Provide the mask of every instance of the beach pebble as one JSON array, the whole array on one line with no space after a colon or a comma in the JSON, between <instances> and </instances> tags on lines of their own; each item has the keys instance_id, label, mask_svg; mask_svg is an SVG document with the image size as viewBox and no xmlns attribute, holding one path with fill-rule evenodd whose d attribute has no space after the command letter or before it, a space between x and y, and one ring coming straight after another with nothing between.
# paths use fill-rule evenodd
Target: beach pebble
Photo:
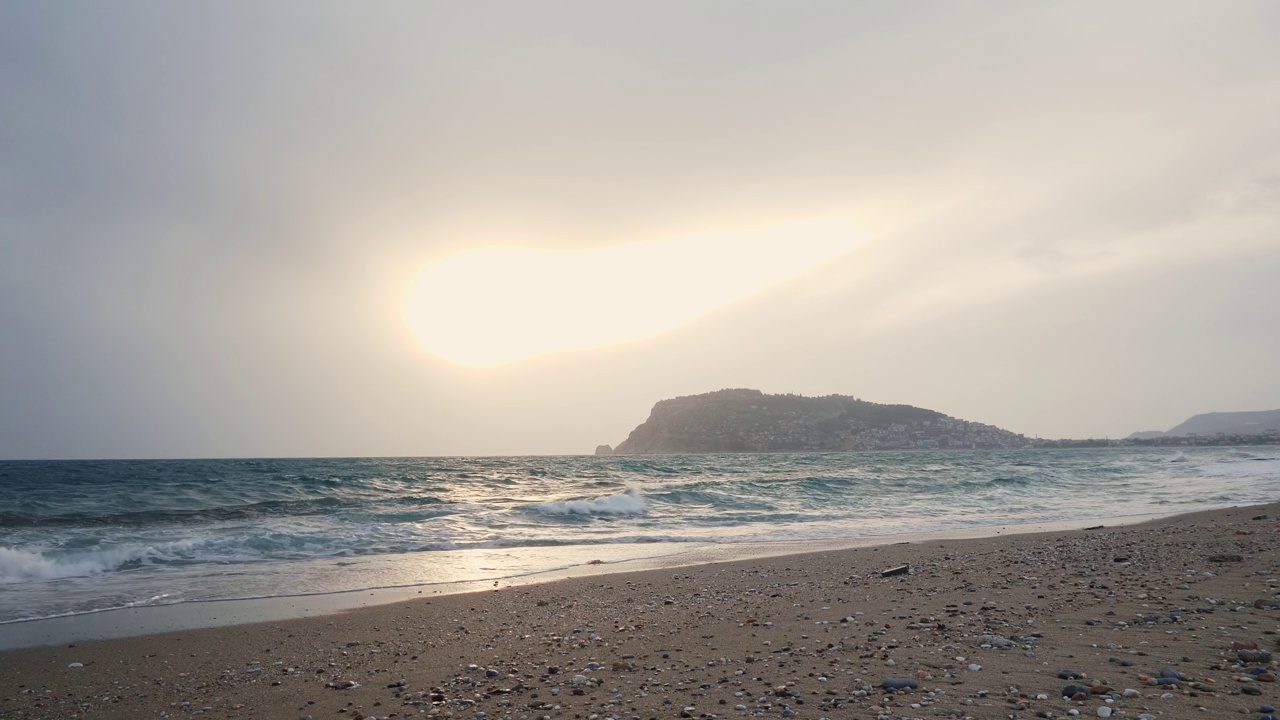
<instances>
[{"instance_id":1,"label":"beach pebble","mask_svg":"<svg viewBox=\"0 0 1280 720\"><path fill-rule=\"evenodd\" d=\"M1080 679L1084 677L1083 673L1078 670L1069 668L1059 671L1058 678L1066 680Z\"/></svg>"},{"instance_id":2,"label":"beach pebble","mask_svg":"<svg viewBox=\"0 0 1280 720\"><path fill-rule=\"evenodd\" d=\"M1008 648L1015 647L1016 643L1000 635L989 634L985 634L979 637L979 645L986 648Z\"/></svg>"},{"instance_id":3,"label":"beach pebble","mask_svg":"<svg viewBox=\"0 0 1280 720\"><path fill-rule=\"evenodd\" d=\"M970 663L968 666L968 670L972 672L976 672L981 670L982 666L978 664L974 663Z\"/></svg>"},{"instance_id":4,"label":"beach pebble","mask_svg":"<svg viewBox=\"0 0 1280 720\"><path fill-rule=\"evenodd\" d=\"M1188 677L1175 669L1171 668L1162 668L1159 674L1161 678L1170 678L1181 681L1187 681Z\"/></svg>"},{"instance_id":5,"label":"beach pebble","mask_svg":"<svg viewBox=\"0 0 1280 720\"><path fill-rule=\"evenodd\" d=\"M77 662L72 662L66 667L71 668L81 668L85 666L81 663Z\"/></svg>"},{"instance_id":6,"label":"beach pebble","mask_svg":"<svg viewBox=\"0 0 1280 720\"><path fill-rule=\"evenodd\" d=\"M1080 685L1072 684L1064 687L1061 694L1064 698L1073 698L1079 695L1085 696L1089 695L1089 689Z\"/></svg>"},{"instance_id":7,"label":"beach pebble","mask_svg":"<svg viewBox=\"0 0 1280 720\"><path fill-rule=\"evenodd\" d=\"M907 689L915 689L919 686L916 680L908 678L885 678L880 685L886 689L894 690Z\"/></svg>"},{"instance_id":8,"label":"beach pebble","mask_svg":"<svg viewBox=\"0 0 1280 720\"><path fill-rule=\"evenodd\" d=\"M353 680L345 680L336 682L326 683L326 687L334 689L345 690L359 688L360 684Z\"/></svg>"},{"instance_id":9,"label":"beach pebble","mask_svg":"<svg viewBox=\"0 0 1280 720\"><path fill-rule=\"evenodd\" d=\"M1112 716L1113 710L1108 706L1102 706L1097 709L1097 716L1104 718L1108 718Z\"/></svg>"}]
</instances>

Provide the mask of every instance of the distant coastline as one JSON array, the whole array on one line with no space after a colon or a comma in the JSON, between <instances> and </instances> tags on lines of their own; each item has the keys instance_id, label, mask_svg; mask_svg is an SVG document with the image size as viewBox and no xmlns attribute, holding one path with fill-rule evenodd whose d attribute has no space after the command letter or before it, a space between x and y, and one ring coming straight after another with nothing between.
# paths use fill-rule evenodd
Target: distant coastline
<instances>
[{"instance_id":1,"label":"distant coastline","mask_svg":"<svg viewBox=\"0 0 1280 720\"><path fill-rule=\"evenodd\" d=\"M1222 447L1280 445L1280 435L1267 434L1234 435L1218 434L1213 436L1168 436L1152 438L1092 439L1066 439L1052 440L1036 439L1031 442L1034 448L1082 448L1115 447Z\"/></svg>"},{"instance_id":2,"label":"distant coastline","mask_svg":"<svg viewBox=\"0 0 1280 720\"><path fill-rule=\"evenodd\" d=\"M990 450L1121 447L1200 447L1280 445L1280 411L1199 414L1169 431L1136 432L1125 438L1052 439L1032 438L996 426L955 418L936 411L907 405L886 405L841 395L813 397L791 394L767 394L758 390L738 388L661 400L655 404L648 419L635 428L619 446L598 445L595 455L632 454L769 453L966 449ZM1244 427L1258 432L1239 432Z\"/></svg>"}]
</instances>

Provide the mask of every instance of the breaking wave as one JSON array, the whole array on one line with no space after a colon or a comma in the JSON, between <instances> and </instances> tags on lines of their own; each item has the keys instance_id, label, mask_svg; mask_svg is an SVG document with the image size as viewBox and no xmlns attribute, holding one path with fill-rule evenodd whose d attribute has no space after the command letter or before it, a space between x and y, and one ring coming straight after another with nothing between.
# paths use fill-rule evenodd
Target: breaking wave
<instances>
[{"instance_id":1,"label":"breaking wave","mask_svg":"<svg viewBox=\"0 0 1280 720\"><path fill-rule=\"evenodd\" d=\"M7 584L85 576L116 570L132 563L138 563L150 553L149 548L117 548L89 553L65 555L47 555L41 552L0 546L0 584Z\"/></svg>"},{"instance_id":2,"label":"breaking wave","mask_svg":"<svg viewBox=\"0 0 1280 720\"><path fill-rule=\"evenodd\" d=\"M531 506L536 512L546 515L644 515L649 513L649 504L636 488L629 488L624 492L619 494L603 496L590 499L569 500L536 504Z\"/></svg>"}]
</instances>

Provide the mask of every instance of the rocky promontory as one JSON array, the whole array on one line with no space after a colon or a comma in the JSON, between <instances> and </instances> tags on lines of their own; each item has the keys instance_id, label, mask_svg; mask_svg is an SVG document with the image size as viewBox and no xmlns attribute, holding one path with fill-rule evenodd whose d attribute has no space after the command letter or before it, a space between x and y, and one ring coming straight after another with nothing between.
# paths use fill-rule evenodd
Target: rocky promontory
<instances>
[{"instance_id":1,"label":"rocky promontory","mask_svg":"<svg viewBox=\"0 0 1280 720\"><path fill-rule=\"evenodd\" d=\"M811 397L789 394L770 395L754 389L727 389L708 393L663 400L655 404L648 419L632 431L627 439L610 451L598 446L597 454L658 454L740 452L810 452L924 448L1018 448L1030 444L1026 437L997 427L958 419L936 411L905 405L880 404L842 395Z\"/></svg>"}]
</instances>

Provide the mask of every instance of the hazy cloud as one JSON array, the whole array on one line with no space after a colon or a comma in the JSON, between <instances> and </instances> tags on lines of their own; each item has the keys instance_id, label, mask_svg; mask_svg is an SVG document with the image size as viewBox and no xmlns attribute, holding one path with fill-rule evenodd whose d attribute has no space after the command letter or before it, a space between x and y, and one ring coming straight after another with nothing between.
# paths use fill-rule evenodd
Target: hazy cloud
<instances>
[{"instance_id":1,"label":"hazy cloud","mask_svg":"<svg viewBox=\"0 0 1280 720\"><path fill-rule=\"evenodd\" d=\"M1196 411L1280 408L1272 361L1280 351L1274 319L1280 264L1280 6L1266 1L1092 3L469 3L74 4L7 2L0 19L0 457L574 452L621 439L659 397L736 386L908 402L1032 434L1081 436L1170 427ZM458 252L502 246L545 251L607 249L717 231L835 217L858 220L870 240L818 270L654 339L470 371L430 358L403 322L403 299L422 266Z\"/></svg>"}]
</instances>

